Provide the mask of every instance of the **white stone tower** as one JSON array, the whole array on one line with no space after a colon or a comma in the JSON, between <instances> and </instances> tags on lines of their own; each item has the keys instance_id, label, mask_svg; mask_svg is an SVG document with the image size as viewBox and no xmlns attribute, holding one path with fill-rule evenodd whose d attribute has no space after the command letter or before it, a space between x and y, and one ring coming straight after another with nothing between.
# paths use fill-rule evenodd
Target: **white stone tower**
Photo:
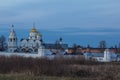
<instances>
[{"instance_id":1,"label":"white stone tower","mask_svg":"<svg viewBox=\"0 0 120 80\"><path fill-rule=\"evenodd\" d=\"M104 54L104 61L106 62L110 62L111 60L111 53L109 49L105 49Z\"/></svg>"},{"instance_id":2,"label":"white stone tower","mask_svg":"<svg viewBox=\"0 0 120 80\"><path fill-rule=\"evenodd\" d=\"M15 52L17 49L17 38L16 34L14 30L14 25L12 25L10 33L8 40L8 52Z\"/></svg>"},{"instance_id":3,"label":"white stone tower","mask_svg":"<svg viewBox=\"0 0 120 80\"><path fill-rule=\"evenodd\" d=\"M38 56L42 58L46 56L45 54L45 50L44 46L40 45L40 47L38 49Z\"/></svg>"}]
</instances>

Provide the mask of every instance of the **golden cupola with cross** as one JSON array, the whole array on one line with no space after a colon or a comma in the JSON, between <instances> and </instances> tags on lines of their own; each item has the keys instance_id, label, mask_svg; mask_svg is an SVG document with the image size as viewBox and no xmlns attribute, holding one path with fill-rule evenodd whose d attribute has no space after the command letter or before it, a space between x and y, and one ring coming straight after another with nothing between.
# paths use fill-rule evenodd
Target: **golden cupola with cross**
<instances>
[{"instance_id":1,"label":"golden cupola with cross","mask_svg":"<svg viewBox=\"0 0 120 80\"><path fill-rule=\"evenodd\" d=\"M35 27L33 27L30 32L35 33L37 33L38 32Z\"/></svg>"},{"instance_id":2,"label":"golden cupola with cross","mask_svg":"<svg viewBox=\"0 0 120 80\"><path fill-rule=\"evenodd\" d=\"M42 36L38 30L34 27L30 30L30 32L29 39L36 40L38 39L39 40L43 39L42 38Z\"/></svg>"}]
</instances>

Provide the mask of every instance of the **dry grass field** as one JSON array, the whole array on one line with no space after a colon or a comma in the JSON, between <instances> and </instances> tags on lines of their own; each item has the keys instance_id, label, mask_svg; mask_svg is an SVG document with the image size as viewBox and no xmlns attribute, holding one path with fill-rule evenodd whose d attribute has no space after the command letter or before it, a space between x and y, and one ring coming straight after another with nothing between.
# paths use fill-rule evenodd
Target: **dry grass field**
<instances>
[{"instance_id":1,"label":"dry grass field","mask_svg":"<svg viewBox=\"0 0 120 80\"><path fill-rule=\"evenodd\" d=\"M120 64L119 62L103 63L96 62L91 60L92 61L88 61L84 60L85 59L81 57L77 58L56 58L51 60L46 58L29 58L13 56L10 57L0 56L0 80L120 80Z\"/></svg>"}]
</instances>

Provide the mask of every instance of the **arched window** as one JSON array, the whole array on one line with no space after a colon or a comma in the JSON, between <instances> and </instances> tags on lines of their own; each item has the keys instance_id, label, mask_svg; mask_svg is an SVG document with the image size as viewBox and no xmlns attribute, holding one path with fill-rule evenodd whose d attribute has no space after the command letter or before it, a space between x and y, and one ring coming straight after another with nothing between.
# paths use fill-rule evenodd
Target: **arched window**
<instances>
[{"instance_id":1,"label":"arched window","mask_svg":"<svg viewBox=\"0 0 120 80\"><path fill-rule=\"evenodd\" d=\"M10 37L9 42L12 42L12 39Z\"/></svg>"},{"instance_id":2,"label":"arched window","mask_svg":"<svg viewBox=\"0 0 120 80\"><path fill-rule=\"evenodd\" d=\"M13 37L13 41L16 41L15 37L14 39Z\"/></svg>"}]
</instances>

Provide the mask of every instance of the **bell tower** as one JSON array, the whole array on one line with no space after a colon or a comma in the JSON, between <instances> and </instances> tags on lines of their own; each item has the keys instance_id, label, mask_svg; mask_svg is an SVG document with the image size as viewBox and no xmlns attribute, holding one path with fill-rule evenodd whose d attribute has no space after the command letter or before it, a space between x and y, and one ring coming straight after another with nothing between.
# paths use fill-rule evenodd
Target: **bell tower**
<instances>
[{"instance_id":1,"label":"bell tower","mask_svg":"<svg viewBox=\"0 0 120 80\"><path fill-rule=\"evenodd\" d=\"M14 30L14 25L12 25L11 29L8 40L8 52L15 52L16 49L17 51L17 38L16 34Z\"/></svg>"}]
</instances>

